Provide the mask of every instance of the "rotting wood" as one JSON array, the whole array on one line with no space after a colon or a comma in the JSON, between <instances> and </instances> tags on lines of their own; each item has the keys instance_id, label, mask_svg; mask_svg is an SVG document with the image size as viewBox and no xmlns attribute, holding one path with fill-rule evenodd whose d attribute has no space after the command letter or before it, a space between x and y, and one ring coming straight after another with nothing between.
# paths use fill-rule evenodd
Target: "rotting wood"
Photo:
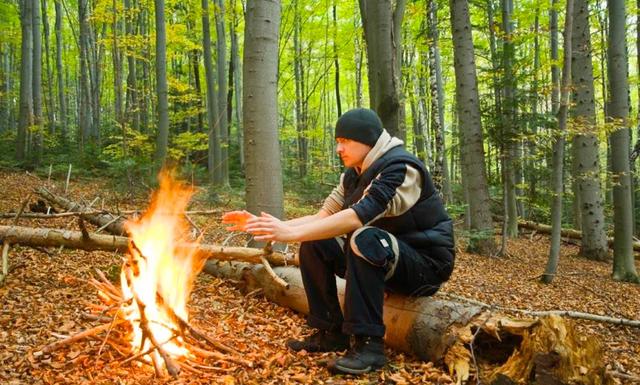
<instances>
[{"instance_id":1,"label":"rotting wood","mask_svg":"<svg viewBox=\"0 0 640 385\"><path fill-rule=\"evenodd\" d=\"M467 347L472 341L476 341L474 355L483 362L493 361L492 370L480 372L480 378L488 383L495 383L496 378L536 378L531 354L544 355L554 351L560 351L560 371L554 371L548 376L559 383L569 383L594 385L607 383L607 376L602 365L602 351L594 340L576 338L570 341L572 345L563 345L562 336L574 330L572 322L554 315L532 320L516 320L486 311L480 306L448 300L439 296L415 298L392 294L385 297L384 314L386 329L385 340L387 345L397 350L411 353L422 359L434 362L444 361L449 367L450 372L464 378L471 369L470 375L477 377L476 368L470 369L471 355ZM292 267L277 267L272 270L289 283L289 288L285 289L276 284L262 265L249 265L245 263L208 261L203 272L220 277L242 282L248 292L262 292L269 300L308 315L308 306L299 269ZM337 279L338 294L342 304L344 296L344 280ZM535 339L537 335L556 336L542 341ZM570 368L572 362L580 362L580 367ZM530 353L524 355L517 353L524 348Z\"/></svg>"}]
</instances>

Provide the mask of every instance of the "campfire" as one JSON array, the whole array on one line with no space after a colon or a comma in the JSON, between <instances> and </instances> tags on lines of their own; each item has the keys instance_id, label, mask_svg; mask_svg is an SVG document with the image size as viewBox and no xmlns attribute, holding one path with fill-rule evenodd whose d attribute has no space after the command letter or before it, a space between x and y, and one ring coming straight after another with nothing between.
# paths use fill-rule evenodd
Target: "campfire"
<instances>
[{"instance_id":1,"label":"campfire","mask_svg":"<svg viewBox=\"0 0 640 385\"><path fill-rule=\"evenodd\" d=\"M183 214L193 193L192 189L173 179L167 171L160 174L160 188L154 194L149 208L141 218L128 221L125 226L129 235L129 251L120 271L120 288L108 280L102 272L97 271L97 277L88 281L97 289L102 305L91 305L93 319L109 322L47 346L42 351L47 353L76 340L106 332L102 346L108 344L123 357L120 364L134 361L142 365L152 365L157 376L171 375L175 376L183 370L201 373L206 369L215 370L221 368L211 365L210 361L231 361L252 367L252 363L238 358L240 354L190 325L187 304L196 277L207 260L198 256L198 240L193 241L189 234L189 224Z\"/></svg>"}]
</instances>

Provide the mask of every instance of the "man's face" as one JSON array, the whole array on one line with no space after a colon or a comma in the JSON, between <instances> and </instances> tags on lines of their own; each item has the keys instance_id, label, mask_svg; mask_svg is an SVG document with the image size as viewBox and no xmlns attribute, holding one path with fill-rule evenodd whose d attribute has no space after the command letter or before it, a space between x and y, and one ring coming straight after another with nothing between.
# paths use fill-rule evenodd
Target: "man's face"
<instances>
[{"instance_id":1,"label":"man's face","mask_svg":"<svg viewBox=\"0 0 640 385\"><path fill-rule=\"evenodd\" d=\"M353 167L361 168L364 160L367 155L372 148L372 147L354 140L343 138L336 138L337 145L336 146L336 152L340 157L345 167L350 168L355 168Z\"/></svg>"}]
</instances>

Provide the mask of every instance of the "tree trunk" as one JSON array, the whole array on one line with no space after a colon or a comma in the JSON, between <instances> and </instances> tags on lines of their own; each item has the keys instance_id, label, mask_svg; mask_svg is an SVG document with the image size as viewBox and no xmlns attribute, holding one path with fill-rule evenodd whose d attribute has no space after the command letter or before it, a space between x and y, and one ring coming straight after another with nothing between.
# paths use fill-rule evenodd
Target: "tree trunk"
<instances>
[{"instance_id":1,"label":"tree trunk","mask_svg":"<svg viewBox=\"0 0 640 385\"><path fill-rule=\"evenodd\" d=\"M33 66L33 32L32 24L33 22L33 0L20 0L21 35L22 39L20 74L20 104L19 121L16 144L16 158L19 162L23 162L26 158L27 152L27 133L33 122L33 97L32 78L33 74L32 70Z\"/></svg>"},{"instance_id":2,"label":"tree trunk","mask_svg":"<svg viewBox=\"0 0 640 385\"><path fill-rule=\"evenodd\" d=\"M42 0L41 6L42 8L42 16L44 37L45 49L46 67L47 89L47 117L48 132L51 134L55 134L56 123L55 120L55 100L53 96L53 86L51 62L50 37L50 31L48 13L48 6L46 0Z\"/></svg>"},{"instance_id":3,"label":"tree trunk","mask_svg":"<svg viewBox=\"0 0 640 385\"><path fill-rule=\"evenodd\" d=\"M401 37L399 32L404 14L405 0L398 0L393 8L394 3L390 0L379 1L375 0L359 0L361 14L365 35L368 65L370 105L379 115L384 126L392 136L396 136L402 139L406 136L403 129L403 122L400 122L400 110L401 106L400 99L400 63L398 59L401 48Z\"/></svg>"},{"instance_id":4,"label":"tree trunk","mask_svg":"<svg viewBox=\"0 0 640 385\"><path fill-rule=\"evenodd\" d=\"M342 105L340 93L340 70L339 66L337 42L338 40L337 13L337 7L336 0L334 0L332 5L333 27L333 51L335 74L335 92L337 112L339 118L342 114Z\"/></svg>"},{"instance_id":5,"label":"tree trunk","mask_svg":"<svg viewBox=\"0 0 640 385\"><path fill-rule=\"evenodd\" d=\"M437 3L433 0L427 1L427 19L428 37L430 93L431 97L431 131L435 140L435 158L433 176L434 184L441 193L446 201L450 201L452 196L450 184L448 180L447 171L444 118L444 90L443 85L439 42L437 10Z\"/></svg>"},{"instance_id":6,"label":"tree trunk","mask_svg":"<svg viewBox=\"0 0 640 385\"><path fill-rule=\"evenodd\" d=\"M495 250L495 243L493 237L493 226L490 209L490 199L487 185L481 121L473 43L472 38L468 4L467 0L450 0L452 36L454 43L454 63L456 78L456 101L461 144L460 145L463 181L470 197L474 199L467 199L470 215L470 229L472 233L469 244L469 249L484 255L491 255Z\"/></svg>"},{"instance_id":7,"label":"tree trunk","mask_svg":"<svg viewBox=\"0 0 640 385\"><path fill-rule=\"evenodd\" d=\"M307 152L308 142L306 135L307 128L306 85L305 73L302 61L301 34L301 20L299 0L294 0L294 31L293 35L294 47L294 67L295 89L295 113L297 137L297 150L298 176L302 179L307 173L308 150Z\"/></svg>"},{"instance_id":8,"label":"tree trunk","mask_svg":"<svg viewBox=\"0 0 640 385\"><path fill-rule=\"evenodd\" d=\"M39 165L43 151L43 133L42 110L42 46L41 23L40 0L33 0L33 36L33 75L32 80L33 86L33 121L35 138L33 156L34 165Z\"/></svg>"},{"instance_id":9,"label":"tree trunk","mask_svg":"<svg viewBox=\"0 0 640 385\"><path fill-rule=\"evenodd\" d=\"M164 11L164 0L154 0L155 12L156 38L156 85L158 112L158 124L156 141L155 158L156 168L162 167L166 159L168 148L169 127L168 94L168 90L166 68L166 31Z\"/></svg>"},{"instance_id":10,"label":"tree trunk","mask_svg":"<svg viewBox=\"0 0 640 385\"><path fill-rule=\"evenodd\" d=\"M243 126L245 130L246 170L246 196L247 208L250 212L258 214L262 211L268 212L277 217L283 217L283 189L278 132L277 88L278 50L281 5L279 0L248 0L245 21L245 29L243 71Z\"/></svg>"},{"instance_id":11,"label":"tree trunk","mask_svg":"<svg viewBox=\"0 0 640 385\"><path fill-rule=\"evenodd\" d=\"M564 155L566 128L570 100L571 72L572 44L573 0L567 0L564 31L564 48L562 89L560 90L557 83L553 82L553 95L561 94L561 100L558 111L558 124L556 140L553 146L552 175L553 196L551 214L551 242L548 261L541 281L549 284L556 274L559 257L561 236L563 187ZM557 43L557 11L552 7L550 18L552 49L551 56L557 64L558 48ZM553 63L552 74L558 75L557 65Z\"/></svg>"},{"instance_id":12,"label":"tree trunk","mask_svg":"<svg viewBox=\"0 0 640 385\"><path fill-rule=\"evenodd\" d=\"M227 120L227 69L226 50L225 15L224 0L215 0L216 8L214 13L216 28L217 66L218 106L217 121L220 138L220 167L219 180L216 184L223 186L229 186L229 154L228 150L229 144L229 136Z\"/></svg>"},{"instance_id":13,"label":"tree trunk","mask_svg":"<svg viewBox=\"0 0 640 385\"><path fill-rule=\"evenodd\" d=\"M93 143L93 117L92 110L93 106L90 82L89 36L90 32L90 27L88 17L88 0L78 0L79 34L79 54L80 66L78 103L79 143L81 151L85 151L85 147Z\"/></svg>"},{"instance_id":14,"label":"tree trunk","mask_svg":"<svg viewBox=\"0 0 640 385\"><path fill-rule=\"evenodd\" d=\"M609 120L616 128L610 137L612 159L611 168L613 181L614 231L614 246L613 279L621 281L640 282L638 275L636 271L632 245L633 241L633 222L631 180L629 160L630 138L630 130L628 126L629 101L628 66L627 51L625 31L626 13L624 0L610 0L608 4L609 20L608 53L609 103L607 110Z\"/></svg>"},{"instance_id":15,"label":"tree trunk","mask_svg":"<svg viewBox=\"0 0 640 385\"><path fill-rule=\"evenodd\" d=\"M112 27L113 41L112 54L112 58L114 73L113 72L114 88L114 111L116 124L120 126L124 125L124 119L122 107L123 107L122 98L122 60L121 62L122 55L119 47L118 34L119 25L117 11L117 4L116 0L112 0L112 10L113 14ZM123 141L126 136L123 132Z\"/></svg>"},{"instance_id":16,"label":"tree trunk","mask_svg":"<svg viewBox=\"0 0 640 385\"><path fill-rule=\"evenodd\" d=\"M210 179L213 185L219 185L221 178L221 172L220 168L221 156L219 125L217 124L218 116L218 105L213 68L210 31L209 9L208 0L202 0L202 12L204 61L206 85L207 99L208 135L209 139L208 154L208 166Z\"/></svg>"},{"instance_id":17,"label":"tree trunk","mask_svg":"<svg viewBox=\"0 0 640 385\"><path fill-rule=\"evenodd\" d=\"M63 73L62 52L63 39L62 34L62 9L61 0L55 0L55 24L56 46L56 66L57 84L59 116L58 121L59 123L60 133L63 143L66 141L68 135L67 122L67 105L65 95L65 86Z\"/></svg>"},{"instance_id":18,"label":"tree trunk","mask_svg":"<svg viewBox=\"0 0 640 385\"><path fill-rule=\"evenodd\" d=\"M593 77L589 22L588 17L588 0L575 0L572 40L572 74L574 94L574 105L572 113L575 128L580 132L573 138L574 154L574 177L578 182L582 223L582 241L580 253L588 259L603 260L607 258L606 236L604 229L605 224L603 208L603 200L600 187L599 148L595 118L594 84Z\"/></svg>"},{"instance_id":19,"label":"tree trunk","mask_svg":"<svg viewBox=\"0 0 640 385\"><path fill-rule=\"evenodd\" d=\"M133 54L133 48L127 48L127 79L125 111L126 121L128 121L135 133L140 131L140 109L138 100L137 69L137 61ZM125 32L127 39L134 39L135 35L133 23L133 9L131 5L131 0L124 0L125 14Z\"/></svg>"},{"instance_id":20,"label":"tree trunk","mask_svg":"<svg viewBox=\"0 0 640 385\"><path fill-rule=\"evenodd\" d=\"M503 48L502 64L503 82L503 96L502 131L503 163L504 187L506 206L506 235L511 238L517 237L518 233L517 223L518 219L516 189L516 170L519 166L518 151L519 144L517 128L518 124L516 115L517 105L515 75L513 69L513 62L515 58L515 49L513 41L513 24L511 18L513 5L511 0L501 0L502 16Z\"/></svg>"},{"instance_id":21,"label":"tree trunk","mask_svg":"<svg viewBox=\"0 0 640 385\"><path fill-rule=\"evenodd\" d=\"M234 80L235 110L235 119L237 126L237 138L239 150L240 167L243 171L245 166L244 141L243 137L244 135L242 121L242 89L241 85L242 80L241 75L242 71L239 58L239 54L238 39L236 31L238 20L235 0L231 0L232 18L230 31L231 39L231 60L233 67Z\"/></svg>"}]
</instances>

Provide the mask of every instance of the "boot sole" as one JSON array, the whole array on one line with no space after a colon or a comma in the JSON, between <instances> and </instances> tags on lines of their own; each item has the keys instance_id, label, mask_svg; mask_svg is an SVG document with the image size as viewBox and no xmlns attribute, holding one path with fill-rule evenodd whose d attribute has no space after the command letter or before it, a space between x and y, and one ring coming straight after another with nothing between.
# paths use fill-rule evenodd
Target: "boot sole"
<instances>
[{"instance_id":1,"label":"boot sole","mask_svg":"<svg viewBox=\"0 0 640 385\"><path fill-rule=\"evenodd\" d=\"M374 363L362 369L357 369L346 367L336 363L333 364L330 368L333 372L356 375L365 374L377 369L384 367L387 363L386 361L382 363Z\"/></svg>"}]
</instances>

